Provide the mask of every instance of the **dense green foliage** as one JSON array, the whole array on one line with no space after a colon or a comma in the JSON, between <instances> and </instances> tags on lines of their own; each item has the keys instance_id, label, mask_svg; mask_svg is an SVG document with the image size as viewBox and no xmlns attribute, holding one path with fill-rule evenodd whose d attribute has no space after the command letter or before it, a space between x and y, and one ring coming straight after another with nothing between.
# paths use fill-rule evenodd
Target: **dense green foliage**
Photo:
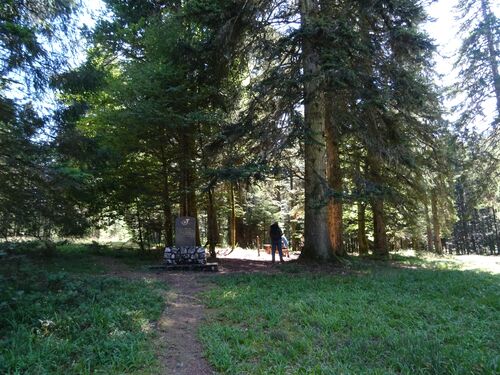
<instances>
[{"instance_id":1,"label":"dense green foliage","mask_svg":"<svg viewBox=\"0 0 500 375\"><path fill-rule=\"evenodd\" d=\"M83 206L84 186L87 182L86 175L79 170L59 163L59 156L54 146L47 139L51 132L45 94L51 75L59 71L62 64L67 62L66 56L62 53L71 38L78 1L68 0L47 1L43 0L24 1L10 0L0 4L0 177L2 181L0 188L0 236L32 236L47 238L56 235L82 235L88 226L87 210Z\"/></svg>"},{"instance_id":2,"label":"dense green foliage","mask_svg":"<svg viewBox=\"0 0 500 375\"><path fill-rule=\"evenodd\" d=\"M67 35L68 30L72 27L73 14L77 11L80 0L5 0L0 6L0 95L6 86L13 84L21 85L20 80L24 80L32 88L39 90L48 82L49 73L57 71L57 67L65 61L64 55L53 53L47 42L55 44ZM64 45L64 41L59 45L60 49Z\"/></svg>"},{"instance_id":3,"label":"dense green foliage","mask_svg":"<svg viewBox=\"0 0 500 375\"><path fill-rule=\"evenodd\" d=\"M499 329L498 320L500 291L497 276L485 273L448 269L445 263L432 264L417 258L399 258L395 269L376 262L354 262L350 270L333 269L333 274L320 272L304 273L301 267L294 265L283 266L282 273L274 275L237 275L213 278L217 286L205 295L210 321L200 329L200 334L209 360L219 372L230 374L250 373L255 374L311 373L352 374L490 374L498 372Z\"/></svg>"},{"instance_id":4,"label":"dense green foliage","mask_svg":"<svg viewBox=\"0 0 500 375\"><path fill-rule=\"evenodd\" d=\"M102 275L105 271L99 259L89 253L89 248L73 245L59 248L52 258L46 259L33 242L22 246L17 246L12 256L3 255L0 259L0 347L0 373L41 373L60 374L77 373L81 374L100 373L115 374L130 373L157 373L159 366L155 346L155 335L152 324L160 315L163 309L163 285L145 280L130 280Z\"/></svg>"},{"instance_id":5,"label":"dense green foliage","mask_svg":"<svg viewBox=\"0 0 500 375\"><path fill-rule=\"evenodd\" d=\"M386 256L391 249L408 246L441 252L441 244L452 236L457 221L470 220L478 208L496 209L498 166L495 132L479 136L456 124L455 128L442 119L443 111L433 69L434 44L423 28L428 19L426 3L413 0L390 0L383 2L304 0L296 2L268 0L234 1L105 1L106 16L98 17L94 28L86 33L86 60L76 67L61 71L59 62L69 58L62 46L73 40L78 1L8 1L0 10L2 37L0 112L0 175L8 182L0 187L0 233L3 237L22 236L50 237L88 234L91 228L104 228L117 222L124 223L142 250L174 243L174 219L181 214L197 217L196 243L207 244L213 256L216 245L255 246L257 235L267 243L267 228L275 219L281 222L296 246L303 242L302 256L332 260L349 250ZM459 7L466 17L478 14L482 17L462 29L465 38L457 64L464 79L457 90L468 94L464 109L472 103L475 109L467 112L473 117L496 86L496 19L487 0L461 0ZM52 117L28 101L45 99L29 88L44 87L47 81L60 100ZM5 96L17 86L26 89L26 98L11 100ZM36 77L37 84L22 80L18 77ZM464 236L475 237L474 230Z\"/></svg>"},{"instance_id":6,"label":"dense green foliage","mask_svg":"<svg viewBox=\"0 0 500 375\"><path fill-rule=\"evenodd\" d=\"M0 373L159 373L154 324L164 307L163 287L149 279L133 280L105 275L105 264L117 261L139 268L152 261L160 262L162 246L174 244L176 216L196 217L196 241L216 257L216 246L264 247L271 222L279 221L292 246L303 257L322 261L317 267L300 263L286 265L273 274L215 276L212 289L203 296L211 315L200 331L209 362L222 373L489 374L499 373L499 277L479 272L465 272L413 258L392 258L389 251L404 248L442 252L500 254L497 215L500 199L498 117L500 110L500 82L498 68L499 23L489 0L459 0L463 41L456 64L461 80L454 88L461 116L453 125L443 119L442 88L436 87L432 61L436 48L424 29L429 1L409 0L360 1L338 0L104 0L105 10L91 29L78 30L80 0L4 0L0 5L0 239ZM140 250L111 246L62 244L61 237L96 235L113 224L129 234ZM496 97L496 113L489 129L481 134L469 126L484 116L485 102ZM347 251L367 256L371 252L386 263L347 258ZM13 245L14 237L37 238L41 242ZM85 59L76 67L73 62L85 51ZM329 263L337 260L344 268Z\"/></svg>"}]
</instances>

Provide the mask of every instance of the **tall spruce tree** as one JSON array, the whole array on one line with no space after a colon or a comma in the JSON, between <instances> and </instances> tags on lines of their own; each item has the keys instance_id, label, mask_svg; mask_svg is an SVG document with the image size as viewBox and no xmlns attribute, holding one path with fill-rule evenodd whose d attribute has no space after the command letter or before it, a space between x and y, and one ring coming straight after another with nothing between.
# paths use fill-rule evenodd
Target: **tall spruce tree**
<instances>
[{"instance_id":1,"label":"tall spruce tree","mask_svg":"<svg viewBox=\"0 0 500 375\"><path fill-rule=\"evenodd\" d=\"M172 219L175 214L198 217L198 207L202 191L208 191L210 247L214 250L217 226L213 203L216 179L211 172L218 157L208 146L220 132L238 102L238 92L233 88L240 84L239 70L243 67L242 58L232 58L240 42L246 20L244 13L232 3L200 1L160 5L147 2L140 4L133 2L130 7L123 7L122 1L107 1L112 16L99 24L93 36L96 66L105 66L107 70L106 84L95 92L85 96L91 109L79 120L81 129L94 137L105 148L111 149L120 161L117 174L115 163L99 172L102 182L119 177L121 184L113 184L114 205L128 207L136 213L127 217L135 218L137 227L140 216L147 211L161 212L164 243L172 244ZM197 242L200 243L200 232L197 226ZM138 183L145 188L133 189ZM145 209L138 214L139 205ZM201 177L210 181L202 183ZM115 59L118 54L124 58Z\"/></svg>"},{"instance_id":2,"label":"tall spruce tree","mask_svg":"<svg viewBox=\"0 0 500 375\"><path fill-rule=\"evenodd\" d=\"M459 72L459 81L455 86L456 94L465 93L465 98L458 108L462 111L461 122L468 125L471 121L481 119L484 115L484 103L489 98L494 98L496 105L496 110L494 114L494 128L497 129L500 118L500 76L499 65L500 21L493 12L492 5L489 0L460 0L457 7L459 14L458 20L461 22L460 33L463 39L455 65Z\"/></svg>"},{"instance_id":3,"label":"tall spruce tree","mask_svg":"<svg viewBox=\"0 0 500 375\"><path fill-rule=\"evenodd\" d=\"M78 171L61 165L53 146L44 134L50 133L48 114L40 115L37 110L42 95L52 75L59 70L67 58L62 47L72 35L75 14L79 2L71 0L57 1L34 0L24 1L11 0L0 3L0 173L2 180L0 191L0 230L3 236L16 235L28 235L47 238L54 234L82 234L87 227L86 211L77 196L85 195L83 189L79 190L86 177ZM57 52L49 43L58 45Z\"/></svg>"}]
</instances>

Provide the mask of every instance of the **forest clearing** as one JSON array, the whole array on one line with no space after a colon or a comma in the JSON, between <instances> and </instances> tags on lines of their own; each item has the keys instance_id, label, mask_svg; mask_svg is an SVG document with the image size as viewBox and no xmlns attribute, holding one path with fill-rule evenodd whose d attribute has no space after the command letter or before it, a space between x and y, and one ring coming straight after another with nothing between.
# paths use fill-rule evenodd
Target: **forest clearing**
<instances>
[{"instance_id":1,"label":"forest clearing","mask_svg":"<svg viewBox=\"0 0 500 375\"><path fill-rule=\"evenodd\" d=\"M152 272L147 266L159 261L160 256L150 254L147 261L135 252L103 248L97 250L90 245L63 245L49 259L32 244L20 246L0 261L2 280L0 316L0 336L2 344L0 371L6 373L206 374L354 373L407 374L493 374L498 372L500 287L499 281L500 264L491 272L478 269L465 271L460 257L432 257L394 254L390 262L352 257L343 265L302 264L294 260L278 267L270 267L270 260L241 260L221 257L219 274L196 272Z\"/></svg>"},{"instance_id":2,"label":"forest clearing","mask_svg":"<svg viewBox=\"0 0 500 375\"><path fill-rule=\"evenodd\" d=\"M500 374L500 127L500 2L487 0L6 0L0 2L0 374Z\"/></svg>"}]
</instances>

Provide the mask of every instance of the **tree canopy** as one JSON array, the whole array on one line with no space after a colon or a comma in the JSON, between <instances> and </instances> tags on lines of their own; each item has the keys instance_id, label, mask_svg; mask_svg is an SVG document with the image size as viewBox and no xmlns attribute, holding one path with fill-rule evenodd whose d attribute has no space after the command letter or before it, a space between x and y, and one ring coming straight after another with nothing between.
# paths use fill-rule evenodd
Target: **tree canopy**
<instances>
[{"instance_id":1,"label":"tree canopy","mask_svg":"<svg viewBox=\"0 0 500 375\"><path fill-rule=\"evenodd\" d=\"M174 243L173 221L177 215L197 217L197 244L206 244L213 256L217 245L252 247L267 237L268 226L279 220L304 258L334 260L353 251L385 257L391 249L408 246L441 252L442 245L456 246L458 224L475 220L477 209L497 209L498 152L495 146L497 119L487 134L478 134L467 127L473 117L482 115L486 98L498 96L498 21L487 0L463 0L458 6L464 18L463 41L456 64L461 80L453 89L465 98L460 107L463 115L455 125L446 121L432 62L436 47L422 25L429 20L425 3L413 0L390 0L381 2L304 0L298 1L140 1L106 0L106 11L87 36L86 59L78 67L62 69L68 57L53 39L68 40L73 36L78 4L72 1L7 1L0 10L1 132L1 173L8 182L0 188L2 236L80 234L123 221L142 249ZM41 90L49 83L59 102L51 117L36 110ZM17 79L26 87L29 101L9 98Z\"/></svg>"}]
</instances>

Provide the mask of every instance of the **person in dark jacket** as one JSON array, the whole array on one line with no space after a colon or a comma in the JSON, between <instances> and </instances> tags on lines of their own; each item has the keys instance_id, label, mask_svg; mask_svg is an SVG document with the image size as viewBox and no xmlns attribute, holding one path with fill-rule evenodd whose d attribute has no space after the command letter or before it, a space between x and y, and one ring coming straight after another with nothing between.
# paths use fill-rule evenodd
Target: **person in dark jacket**
<instances>
[{"instance_id":1,"label":"person in dark jacket","mask_svg":"<svg viewBox=\"0 0 500 375\"><path fill-rule=\"evenodd\" d=\"M274 265L275 261L275 250L278 249L279 256L280 258L280 262L283 263L284 262L283 258L282 247L282 235L283 233L277 222L275 222L270 226L270 230L269 232L271 240L272 248L271 252L272 254L272 262Z\"/></svg>"}]
</instances>

